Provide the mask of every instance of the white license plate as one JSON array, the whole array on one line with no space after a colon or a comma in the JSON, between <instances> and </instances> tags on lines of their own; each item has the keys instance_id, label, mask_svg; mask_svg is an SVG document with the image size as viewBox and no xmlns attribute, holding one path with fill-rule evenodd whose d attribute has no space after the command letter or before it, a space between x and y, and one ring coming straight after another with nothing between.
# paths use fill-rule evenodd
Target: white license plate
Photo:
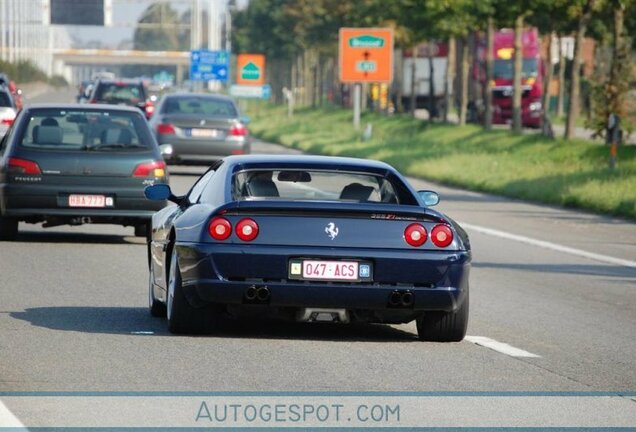
<instances>
[{"instance_id":1,"label":"white license plate","mask_svg":"<svg viewBox=\"0 0 636 432\"><path fill-rule=\"evenodd\" d=\"M218 133L219 132L215 129L192 129L191 132L191 136L194 137L213 138L217 137Z\"/></svg>"},{"instance_id":2,"label":"white license plate","mask_svg":"<svg viewBox=\"0 0 636 432\"><path fill-rule=\"evenodd\" d=\"M350 261L322 261L304 260L302 263L302 276L304 279L327 280L349 280L358 281L358 262Z\"/></svg>"},{"instance_id":3,"label":"white license plate","mask_svg":"<svg viewBox=\"0 0 636 432\"><path fill-rule=\"evenodd\" d=\"M92 195L74 194L70 194L69 197L69 203L68 201L70 207L90 207L95 208L106 207L106 197L103 195Z\"/></svg>"}]
</instances>

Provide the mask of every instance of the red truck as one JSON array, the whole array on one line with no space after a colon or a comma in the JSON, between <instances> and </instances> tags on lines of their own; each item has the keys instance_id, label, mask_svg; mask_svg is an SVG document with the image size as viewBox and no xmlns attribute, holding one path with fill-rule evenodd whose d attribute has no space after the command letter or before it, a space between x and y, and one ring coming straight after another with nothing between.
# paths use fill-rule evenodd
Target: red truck
<instances>
[{"instance_id":1,"label":"red truck","mask_svg":"<svg viewBox=\"0 0 636 432\"><path fill-rule=\"evenodd\" d=\"M543 85L543 62L540 55L540 41L538 32L536 28L526 28L522 34L522 47L523 59L521 84L522 88L522 125L529 127L541 127L543 111L542 103ZM493 124L507 124L512 122L513 73L514 69L514 29L502 29L495 32L493 48L494 66L494 79L492 83L493 93ZM485 82L486 76L485 72L486 50L485 38L481 38L478 57L480 61L479 75L482 89L486 89Z\"/></svg>"}]
</instances>

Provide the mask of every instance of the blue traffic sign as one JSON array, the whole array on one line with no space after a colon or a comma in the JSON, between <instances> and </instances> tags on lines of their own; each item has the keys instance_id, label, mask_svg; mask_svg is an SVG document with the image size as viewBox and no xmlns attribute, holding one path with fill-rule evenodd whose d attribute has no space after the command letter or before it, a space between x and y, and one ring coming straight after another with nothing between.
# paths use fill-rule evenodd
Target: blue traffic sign
<instances>
[{"instance_id":1,"label":"blue traffic sign","mask_svg":"<svg viewBox=\"0 0 636 432\"><path fill-rule=\"evenodd\" d=\"M208 81L212 80L227 81L229 74L228 72L230 55L228 51L191 50L191 56L190 79L194 81Z\"/></svg>"}]
</instances>

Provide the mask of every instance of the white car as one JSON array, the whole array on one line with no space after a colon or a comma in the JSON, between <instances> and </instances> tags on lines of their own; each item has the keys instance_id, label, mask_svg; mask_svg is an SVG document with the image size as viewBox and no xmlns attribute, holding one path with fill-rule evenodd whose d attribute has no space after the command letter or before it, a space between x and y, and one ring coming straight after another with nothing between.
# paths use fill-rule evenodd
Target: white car
<instances>
[{"instance_id":1,"label":"white car","mask_svg":"<svg viewBox=\"0 0 636 432\"><path fill-rule=\"evenodd\" d=\"M8 89L4 86L0 86L0 138L5 135L5 134L13 122L16 116L16 111L15 104L11 95Z\"/></svg>"}]
</instances>

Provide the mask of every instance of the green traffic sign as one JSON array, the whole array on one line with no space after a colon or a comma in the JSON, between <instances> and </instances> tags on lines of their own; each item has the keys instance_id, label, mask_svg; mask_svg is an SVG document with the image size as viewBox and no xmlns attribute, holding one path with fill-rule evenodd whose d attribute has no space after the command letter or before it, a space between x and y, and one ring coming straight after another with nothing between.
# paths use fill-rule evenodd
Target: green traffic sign
<instances>
[{"instance_id":1,"label":"green traffic sign","mask_svg":"<svg viewBox=\"0 0 636 432\"><path fill-rule=\"evenodd\" d=\"M261 76L261 70L257 65L252 62L248 62L241 70L241 78L245 80L259 80Z\"/></svg>"},{"instance_id":2,"label":"green traffic sign","mask_svg":"<svg viewBox=\"0 0 636 432\"><path fill-rule=\"evenodd\" d=\"M355 48L380 48L384 47L385 41L383 38L373 36L369 35L363 35L351 38L350 38L348 42L350 47Z\"/></svg>"}]
</instances>

